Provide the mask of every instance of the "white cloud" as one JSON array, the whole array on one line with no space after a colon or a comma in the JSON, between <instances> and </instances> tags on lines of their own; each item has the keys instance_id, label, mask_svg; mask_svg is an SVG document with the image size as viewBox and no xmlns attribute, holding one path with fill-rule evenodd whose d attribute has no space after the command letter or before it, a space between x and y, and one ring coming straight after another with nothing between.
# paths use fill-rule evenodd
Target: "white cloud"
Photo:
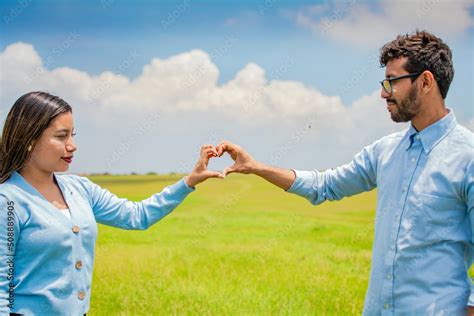
<instances>
[{"instance_id":1,"label":"white cloud","mask_svg":"<svg viewBox=\"0 0 474 316\"><path fill-rule=\"evenodd\" d=\"M245 120L252 118L252 122L270 118L280 118L286 120L302 118L311 113L318 113L322 116L335 118L346 110L339 97L324 95L319 91L296 81L275 80L269 81L264 70L258 64L250 63L240 70L233 79L222 85L218 84L219 70L205 51L193 50L163 59L155 58L148 64L144 66L141 74L135 79L131 80L125 76L108 71L95 76L79 70L65 67L49 70L45 68L40 57L31 45L23 43L9 45L0 55L0 63L2 70L0 81L3 90L1 98L3 102L13 101L26 91L37 90L45 90L62 96L70 102L95 111L115 111L124 113L158 111L174 112L179 111L202 111L217 112Z\"/></svg>"},{"instance_id":2,"label":"white cloud","mask_svg":"<svg viewBox=\"0 0 474 316\"><path fill-rule=\"evenodd\" d=\"M356 46L365 47L377 47L402 33L409 33L417 29L426 29L442 37L450 35L457 36L474 26L474 18L470 12L474 5L474 0L458 0L454 1L440 0L425 0L399 1L383 0L374 4L360 3L354 0L349 0L344 2L336 1L320 5L305 7L290 15L297 24L309 29L315 34L325 36L338 41L351 43Z\"/></svg>"},{"instance_id":3,"label":"white cloud","mask_svg":"<svg viewBox=\"0 0 474 316\"><path fill-rule=\"evenodd\" d=\"M31 44L16 43L7 47L0 55L1 77L0 112L3 118L15 100L27 91L42 90L61 96L73 106L78 129L85 140L82 144L84 152L93 153L93 159L78 160L80 171L143 171L156 170L152 160L144 162L139 157L153 157L160 160L162 171L182 170L184 161L188 166L189 152L186 148L200 144L227 139L256 145L255 155L274 161L289 164L289 159L300 159L294 155L300 146L305 146L306 150L318 152L322 147L329 156L337 157L322 163L332 164L336 161L344 161L359 149L382 135L401 129L402 125L392 123L377 90L348 106L344 104L339 96L328 96L316 89L297 81L282 80L286 65L279 70L278 80L268 80L265 69L254 63L249 63L236 74L234 78L223 84L218 84L219 70L205 51L193 50L172 56L166 59L155 58L143 68L142 73L134 79L109 71L96 75L68 67L46 69L44 62ZM281 147L285 155L276 160L267 153L282 153ZM176 157L188 157L171 160L166 155L171 150ZM318 139L325 145L315 145L312 139ZM156 137L160 135L173 135L173 139L166 137Z\"/></svg>"},{"instance_id":4,"label":"white cloud","mask_svg":"<svg viewBox=\"0 0 474 316\"><path fill-rule=\"evenodd\" d=\"M248 11L244 12L237 16L233 16L228 18L224 20L223 25L226 27L252 27L258 24L262 21L262 15L265 13L261 10L265 10L263 7L259 9L259 14L253 11Z\"/></svg>"},{"instance_id":5,"label":"white cloud","mask_svg":"<svg viewBox=\"0 0 474 316\"><path fill-rule=\"evenodd\" d=\"M249 63L235 75L233 79L222 85L218 84L219 70L205 51L193 50L163 59L155 58L148 64L144 66L141 74L132 80L123 75L107 71L95 76L79 70L65 67L49 70L44 67L42 60L31 44L16 43L7 47L0 55L0 65L3 73L0 79L2 104L10 104L26 91L41 90L47 91L60 95L71 103L93 113L106 113L112 111L126 116L160 111L165 112L184 112L197 111L205 113L218 113L242 120L252 124L263 120L276 119L289 122L306 118L310 115L316 115L320 126L331 125L327 122L341 121L344 126L355 126L376 108L383 108L378 92L362 98L350 107L344 106L340 97L325 95L316 89L309 87L298 81L276 80L268 80L264 69L254 63Z\"/></svg>"}]
</instances>

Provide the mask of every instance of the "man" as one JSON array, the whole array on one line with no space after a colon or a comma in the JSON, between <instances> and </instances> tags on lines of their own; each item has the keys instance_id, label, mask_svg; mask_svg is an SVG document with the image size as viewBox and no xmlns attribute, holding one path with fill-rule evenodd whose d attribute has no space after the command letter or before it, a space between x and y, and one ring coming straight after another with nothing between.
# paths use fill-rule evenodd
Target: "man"
<instances>
[{"instance_id":1,"label":"man","mask_svg":"<svg viewBox=\"0 0 474 316\"><path fill-rule=\"evenodd\" d=\"M364 306L364 315L465 315L467 305L474 306L474 294L470 291L471 281L467 273L473 259L474 187L474 134L457 124L454 114L444 103L454 73L450 49L442 40L424 30L401 36L381 47L380 64L386 67L381 93L387 104L392 120L396 122L411 122L410 128L402 132L389 135L364 148L349 164L323 172L287 170L265 165L255 160L240 146L225 141L216 147L219 155L228 152L236 163L225 170L225 175L234 172L257 175L286 190L304 197L314 204L319 204L327 200L336 200L378 187L375 233L370 279ZM468 314L474 314L470 306Z\"/></svg>"}]
</instances>

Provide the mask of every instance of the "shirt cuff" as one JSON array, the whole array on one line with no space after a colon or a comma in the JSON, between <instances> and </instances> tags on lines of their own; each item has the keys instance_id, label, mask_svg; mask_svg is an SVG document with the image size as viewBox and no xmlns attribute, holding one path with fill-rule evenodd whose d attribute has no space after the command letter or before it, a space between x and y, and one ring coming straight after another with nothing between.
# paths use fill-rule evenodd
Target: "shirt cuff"
<instances>
[{"instance_id":1,"label":"shirt cuff","mask_svg":"<svg viewBox=\"0 0 474 316\"><path fill-rule=\"evenodd\" d=\"M185 178L183 178L179 180L179 181L172 185L168 187L171 193L175 196L179 198L184 199L187 195L196 190L194 187L192 188L187 185L184 179Z\"/></svg>"},{"instance_id":2,"label":"shirt cuff","mask_svg":"<svg viewBox=\"0 0 474 316\"><path fill-rule=\"evenodd\" d=\"M316 175L314 171L303 171L292 169L295 173L296 177L292 185L287 191L287 192L299 195L300 196L307 197L313 192L315 187Z\"/></svg>"},{"instance_id":3,"label":"shirt cuff","mask_svg":"<svg viewBox=\"0 0 474 316\"><path fill-rule=\"evenodd\" d=\"M473 307L474 307L474 284L472 282L472 278L471 280L471 292L469 297L468 304L466 305Z\"/></svg>"}]
</instances>

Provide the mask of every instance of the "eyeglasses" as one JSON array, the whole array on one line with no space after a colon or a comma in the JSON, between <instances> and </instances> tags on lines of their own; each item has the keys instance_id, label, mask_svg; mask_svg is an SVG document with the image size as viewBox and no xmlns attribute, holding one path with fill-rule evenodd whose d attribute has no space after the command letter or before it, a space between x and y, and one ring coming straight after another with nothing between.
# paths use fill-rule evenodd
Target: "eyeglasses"
<instances>
[{"instance_id":1,"label":"eyeglasses","mask_svg":"<svg viewBox=\"0 0 474 316\"><path fill-rule=\"evenodd\" d=\"M423 73L424 72L417 72L419 73L408 74L396 77L384 79L385 80L380 81L382 87L386 93L391 94L392 94L393 91L392 86L392 82L400 79L409 78L414 78L416 79L419 75Z\"/></svg>"}]
</instances>

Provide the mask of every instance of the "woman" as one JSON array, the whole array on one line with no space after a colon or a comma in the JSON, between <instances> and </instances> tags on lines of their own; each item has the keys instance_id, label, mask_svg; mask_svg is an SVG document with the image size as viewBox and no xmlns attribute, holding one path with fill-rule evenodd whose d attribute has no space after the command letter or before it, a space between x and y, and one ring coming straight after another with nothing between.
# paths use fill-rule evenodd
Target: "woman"
<instances>
[{"instance_id":1,"label":"woman","mask_svg":"<svg viewBox=\"0 0 474 316\"><path fill-rule=\"evenodd\" d=\"M0 245L1 249L0 276L0 314L49 315L83 315L89 308L95 243L97 236L97 223L128 229L146 229L168 214L181 203L197 184L211 177L223 177L220 173L207 170L209 158L218 154L212 145L202 146L199 160L194 169L188 176L147 199L140 202L131 202L125 199L121 199L83 177L54 173L67 171L77 148L74 142L72 109L63 99L43 92L32 92L22 96L15 102L6 119L0 144Z\"/></svg>"}]
</instances>

